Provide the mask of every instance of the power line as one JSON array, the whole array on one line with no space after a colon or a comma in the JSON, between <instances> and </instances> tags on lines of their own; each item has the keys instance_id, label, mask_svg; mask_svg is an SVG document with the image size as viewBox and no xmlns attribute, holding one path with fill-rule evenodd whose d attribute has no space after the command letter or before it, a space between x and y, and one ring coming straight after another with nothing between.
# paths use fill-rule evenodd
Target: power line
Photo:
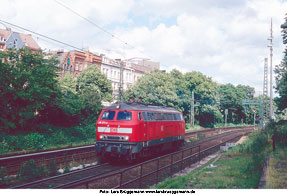
<instances>
[{"instance_id":1,"label":"power line","mask_svg":"<svg viewBox=\"0 0 287 195\"><path fill-rule=\"evenodd\" d=\"M56 0L54 0L56 3L67 9L83 19L87 21L95 26L104 32L113 37L116 38L121 41L123 42L125 42L120 39L116 37L111 33L95 23L89 19L81 15L72 9L67 6L61 2ZM127 44L126 42L125 44Z\"/></svg>"},{"instance_id":2,"label":"power line","mask_svg":"<svg viewBox=\"0 0 287 195\"><path fill-rule=\"evenodd\" d=\"M112 33L105 29L89 19L83 16L77 12L61 2L57 0L54 0L57 4L65 8L81 18L85 20L99 29L109 35L113 38L114 38L121 42L125 45L129 46L134 49L135 49L144 54L145 53L138 48L130 44L129 44L125 41L116 36Z\"/></svg>"},{"instance_id":3,"label":"power line","mask_svg":"<svg viewBox=\"0 0 287 195\"><path fill-rule=\"evenodd\" d=\"M65 45L69 47L73 48L80 51L87 52L82 49L69 44L55 39L42 34L36 32L25 28L5 21L0 19L0 22L2 22L11 26L21 29L25 31L27 31L34 34L45 38L51 40L55 42L57 42L63 45Z\"/></svg>"}]
</instances>

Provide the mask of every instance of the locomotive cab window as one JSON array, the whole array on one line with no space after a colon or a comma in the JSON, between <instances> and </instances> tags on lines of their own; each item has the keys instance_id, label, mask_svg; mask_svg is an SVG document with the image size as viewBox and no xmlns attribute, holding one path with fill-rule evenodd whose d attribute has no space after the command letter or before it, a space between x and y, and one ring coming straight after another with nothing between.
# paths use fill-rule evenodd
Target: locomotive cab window
<instances>
[{"instance_id":1,"label":"locomotive cab window","mask_svg":"<svg viewBox=\"0 0 287 195\"><path fill-rule=\"evenodd\" d=\"M130 112L124 111L120 111L119 113L118 111L117 120L132 120L132 113Z\"/></svg>"},{"instance_id":2,"label":"locomotive cab window","mask_svg":"<svg viewBox=\"0 0 287 195\"><path fill-rule=\"evenodd\" d=\"M155 120L154 113L148 112L147 115L148 121L154 121Z\"/></svg>"},{"instance_id":3,"label":"locomotive cab window","mask_svg":"<svg viewBox=\"0 0 287 195\"><path fill-rule=\"evenodd\" d=\"M176 121L176 117L175 114L172 114L172 120Z\"/></svg>"},{"instance_id":4,"label":"locomotive cab window","mask_svg":"<svg viewBox=\"0 0 287 195\"><path fill-rule=\"evenodd\" d=\"M167 114L167 117L168 121L172 121L173 120L172 115L173 114Z\"/></svg>"},{"instance_id":5,"label":"locomotive cab window","mask_svg":"<svg viewBox=\"0 0 287 195\"><path fill-rule=\"evenodd\" d=\"M102 114L101 120L113 120L115 115L115 111L104 111L103 116Z\"/></svg>"},{"instance_id":6,"label":"locomotive cab window","mask_svg":"<svg viewBox=\"0 0 287 195\"><path fill-rule=\"evenodd\" d=\"M141 121L142 119L141 114L142 113L138 112L138 120Z\"/></svg>"},{"instance_id":7,"label":"locomotive cab window","mask_svg":"<svg viewBox=\"0 0 287 195\"><path fill-rule=\"evenodd\" d=\"M147 112L142 112L142 114L144 121L148 121Z\"/></svg>"},{"instance_id":8,"label":"locomotive cab window","mask_svg":"<svg viewBox=\"0 0 287 195\"><path fill-rule=\"evenodd\" d=\"M155 120L158 121L162 121L163 119L162 114L160 113L154 113Z\"/></svg>"},{"instance_id":9,"label":"locomotive cab window","mask_svg":"<svg viewBox=\"0 0 287 195\"><path fill-rule=\"evenodd\" d=\"M180 121L181 119L180 114L176 114L175 117L176 117L176 121Z\"/></svg>"}]
</instances>

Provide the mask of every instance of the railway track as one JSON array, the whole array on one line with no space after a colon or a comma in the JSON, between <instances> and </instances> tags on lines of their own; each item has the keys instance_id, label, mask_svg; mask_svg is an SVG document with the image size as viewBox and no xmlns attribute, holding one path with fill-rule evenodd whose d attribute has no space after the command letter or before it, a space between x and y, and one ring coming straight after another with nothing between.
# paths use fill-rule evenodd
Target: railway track
<instances>
[{"instance_id":1,"label":"railway track","mask_svg":"<svg viewBox=\"0 0 287 195\"><path fill-rule=\"evenodd\" d=\"M14 188L33 188L38 189L61 188L107 188L126 187L126 184L134 180L140 188L146 185L142 178L147 178L149 174L152 175L149 170L157 169L156 179L155 183L163 178L159 172L159 170L161 171L168 167L173 173L179 167L183 168L186 164L187 159L191 163L200 160L200 158L211 151L204 151L212 145L221 145L228 140L235 139L234 137L241 136L252 131L253 127L246 130L235 130L199 140L195 143L186 145L179 151L151 159L133 166L121 165L113 166L106 164L98 165L81 170L44 179L22 185L11 187ZM177 165L181 155L182 160L181 164Z\"/></svg>"},{"instance_id":2,"label":"railway track","mask_svg":"<svg viewBox=\"0 0 287 195\"><path fill-rule=\"evenodd\" d=\"M84 175L84 178L88 178L97 176L112 172L119 169L126 167L125 165L119 166L112 166L107 163L103 163L103 164L96 165L86 168L82 170L79 170L64 174L48 178L43 179L28 183L13 187L11 188L20 189L26 188L39 189L45 189L54 188L57 186L59 186L76 181L81 181L81 179Z\"/></svg>"},{"instance_id":3,"label":"railway track","mask_svg":"<svg viewBox=\"0 0 287 195\"><path fill-rule=\"evenodd\" d=\"M17 155L0 157L0 167L6 167L7 171L9 175L16 174L19 172L20 167L23 162L33 159L38 164L46 166L53 160L55 160L58 167L64 164L67 164L67 161L71 160L76 161L80 161L85 158L89 158L93 160L96 160L94 149L94 144L78 147L74 147L68 148L49 151L39 152ZM216 128L197 130L186 132L186 138L193 138L199 135L207 136L208 135L226 131L245 128L246 127L230 127L226 128Z\"/></svg>"},{"instance_id":4,"label":"railway track","mask_svg":"<svg viewBox=\"0 0 287 195\"><path fill-rule=\"evenodd\" d=\"M80 147L75 147L55 150L51 151L37 152L26 154L10 156L2 157L0 159L0 167L5 167L7 172L7 176L10 175L15 175L19 173L22 164L32 159L38 166L42 166L47 168L51 163L55 163L58 169L67 167L70 163L74 164L78 163L79 164L93 163L97 161L97 158L94 151L94 144L92 145L88 145ZM239 129L246 128L244 127L230 127L226 128L216 128L199 130L191 131L186 133L186 139L194 139L198 135L203 135L203 140L207 139L209 135L222 132ZM198 140L191 142L196 144Z\"/></svg>"},{"instance_id":5,"label":"railway track","mask_svg":"<svg viewBox=\"0 0 287 195\"><path fill-rule=\"evenodd\" d=\"M76 162L81 163L85 158L85 162L95 162L96 156L94 150L94 145L88 145L86 146L69 148L50 151L27 154L13 156L3 157L0 158L0 167L5 167L7 171L7 175L14 175L18 173L19 173L22 164L27 161L32 160L34 160L36 164L42 166L47 167L51 162L56 163L56 164L58 168L62 168L64 167L71 162Z\"/></svg>"}]
</instances>

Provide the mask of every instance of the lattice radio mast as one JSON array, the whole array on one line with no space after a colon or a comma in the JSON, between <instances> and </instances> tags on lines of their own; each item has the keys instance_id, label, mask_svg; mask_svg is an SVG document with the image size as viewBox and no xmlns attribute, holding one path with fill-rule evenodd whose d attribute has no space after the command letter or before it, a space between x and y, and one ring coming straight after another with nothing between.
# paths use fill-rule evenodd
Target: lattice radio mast
<instances>
[{"instance_id":1,"label":"lattice radio mast","mask_svg":"<svg viewBox=\"0 0 287 195\"><path fill-rule=\"evenodd\" d=\"M271 24L270 33L270 37L267 39L271 42L270 43L268 46L270 49L270 111L269 109L270 115L270 119L273 119L273 92L272 75L273 70L272 67L272 63L273 49L272 40L273 42L273 37L272 22L272 17L271 20Z\"/></svg>"},{"instance_id":2,"label":"lattice radio mast","mask_svg":"<svg viewBox=\"0 0 287 195\"><path fill-rule=\"evenodd\" d=\"M264 75L263 92L263 113L264 121L267 117L268 119L268 103L267 105L268 97L268 58L265 58L264 61Z\"/></svg>"}]
</instances>

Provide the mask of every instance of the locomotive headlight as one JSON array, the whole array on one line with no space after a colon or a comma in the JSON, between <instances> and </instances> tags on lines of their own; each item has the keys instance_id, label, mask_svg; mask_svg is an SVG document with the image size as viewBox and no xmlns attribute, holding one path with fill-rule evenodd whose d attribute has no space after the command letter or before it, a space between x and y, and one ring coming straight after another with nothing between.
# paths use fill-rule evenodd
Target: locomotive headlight
<instances>
[{"instance_id":1,"label":"locomotive headlight","mask_svg":"<svg viewBox=\"0 0 287 195\"><path fill-rule=\"evenodd\" d=\"M104 136L102 135L99 136L100 140L102 140Z\"/></svg>"},{"instance_id":2,"label":"locomotive headlight","mask_svg":"<svg viewBox=\"0 0 287 195\"><path fill-rule=\"evenodd\" d=\"M124 136L124 141L128 141L129 140L129 136Z\"/></svg>"}]
</instances>

